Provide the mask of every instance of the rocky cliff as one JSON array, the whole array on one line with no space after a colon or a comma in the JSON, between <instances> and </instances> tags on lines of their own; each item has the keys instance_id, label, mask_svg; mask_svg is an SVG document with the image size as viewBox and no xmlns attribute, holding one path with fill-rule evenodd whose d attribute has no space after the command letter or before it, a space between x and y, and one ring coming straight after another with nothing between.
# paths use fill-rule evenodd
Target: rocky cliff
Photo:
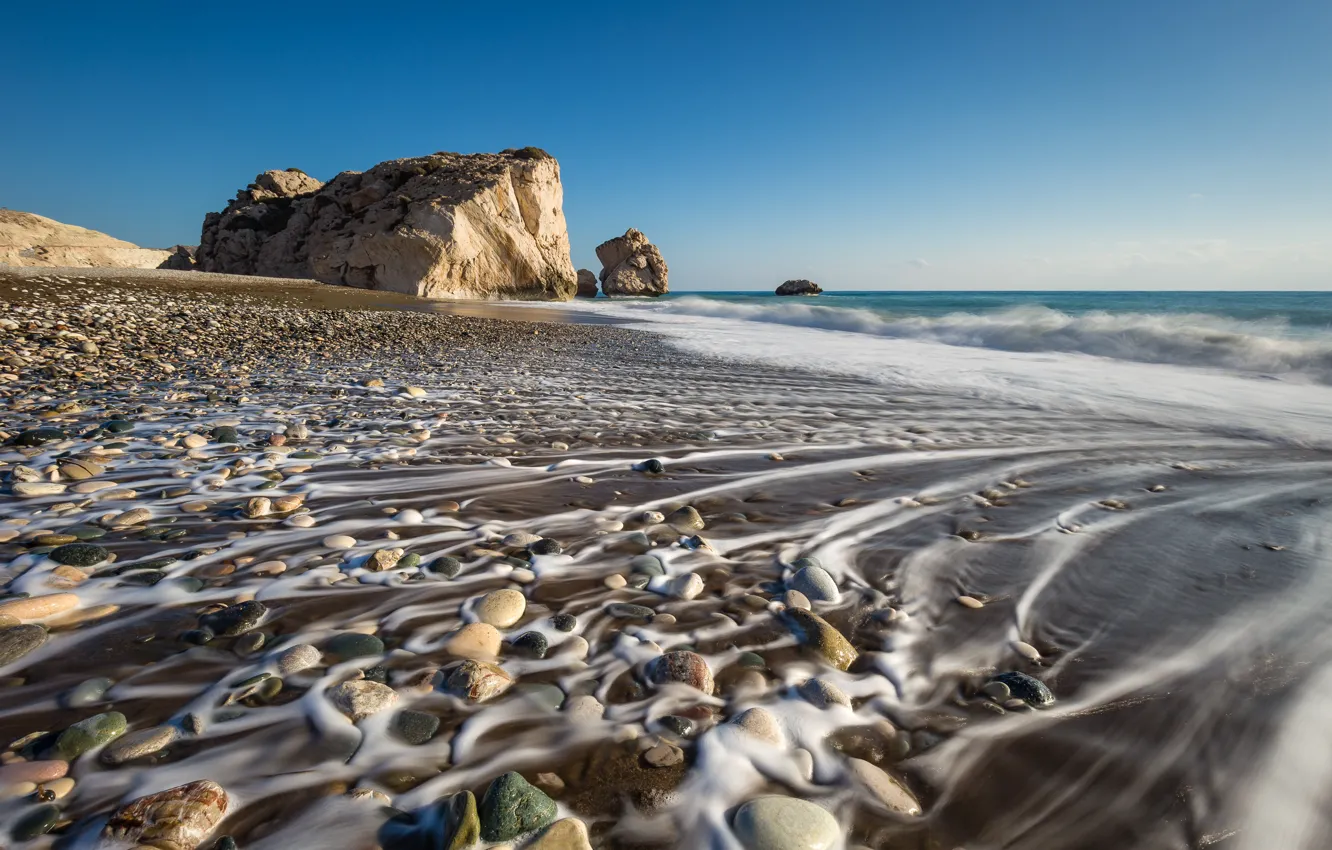
<instances>
[{"instance_id":1,"label":"rocky cliff","mask_svg":"<svg viewBox=\"0 0 1332 850\"><path fill-rule=\"evenodd\" d=\"M31 213L0 209L0 265L135 268L157 268L171 256L171 251L141 248L133 243L117 239L100 232L63 223Z\"/></svg>"},{"instance_id":2,"label":"rocky cliff","mask_svg":"<svg viewBox=\"0 0 1332 850\"><path fill-rule=\"evenodd\" d=\"M221 212L206 216L196 260L203 271L317 279L323 282L399 292L435 298L569 299L577 287L562 206L562 188L557 160L539 149L527 148L495 154L466 155L446 153L382 163L363 173L343 172L324 185L298 170L264 172Z\"/></svg>"},{"instance_id":3,"label":"rocky cliff","mask_svg":"<svg viewBox=\"0 0 1332 850\"><path fill-rule=\"evenodd\" d=\"M605 295L659 296L668 292L668 269L660 252L656 246L649 243L644 234L635 229L630 229L624 235L604 242L596 248L596 253L603 266L599 277Z\"/></svg>"},{"instance_id":4,"label":"rocky cliff","mask_svg":"<svg viewBox=\"0 0 1332 850\"><path fill-rule=\"evenodd\" d=\"M822 293L823 289L815 282L804 279L793 279L784 282L776 288L775 294L779 296L814 296Z\"/></svg>"}]
</instances>

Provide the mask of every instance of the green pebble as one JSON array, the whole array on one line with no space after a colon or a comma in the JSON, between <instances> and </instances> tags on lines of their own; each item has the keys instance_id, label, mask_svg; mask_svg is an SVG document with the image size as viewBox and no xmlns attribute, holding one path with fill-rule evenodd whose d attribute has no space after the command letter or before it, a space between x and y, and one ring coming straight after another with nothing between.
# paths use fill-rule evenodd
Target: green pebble
<instances>
[{"instance_id":1,"label":"green pebble","mask_svg":"<svg viewBox=\"0 0 1332 850\"><path fill-rule=\"evenodd\" d=\"M88 718L72 725L62 732L56 742L55 748L60 758L71 762L90 750L106 744L124 734L127 728L127 718L119 712L113 711Z\"/></svg>"},{"instance_id":2,"label":"green pebble","mask_svg":"<svg viewBox=\"0 0 1332 850\"><path fill-rule=\"evenodd\" d=\"M66 544L55 548L49 552L49 557L61 564L76 567L90 567L105 561L109 556L109 551L102 546L90 543L81 542Z\"/></svg>"},{"instance_id":3,"label":"green pebble","mask_svg":"<svg viewBox=\"0 0 1332 850\"><path fill-rule=\"evenodd\" d=\"M31 810L16 820L11 830L11 835L15 841L26 842L34 839L49 832L59 820L61 812L56 805L42 805Z\"/></svg>"},{"instance_id":4,"label":"green pebble","mask_svg":"<svg viewBox=\"0 0 1332 850\"><path fill-rule=\"evenodd\" d=\"M421 556L417 553L406 553L397 563L395 567L399 569L414 568L419 566L421 562Z\"/></svg>"},{"instance_id":5,"label":"green pebble","mask_svg":"<svg viewBox=\"0 0 1332 850\"><path fill-rule=\"evenodd\" d=\"M384 642L376 636L352 632L347 632L336 635L327 642L326 649L331 653L343 659L349 659L378 656L384 653Z\"/></svg>"},{"instance_id":6,"label":"green pebble","mask_svg":"<svg viewBox=\"0 0 1332 850\"><path fill-rule=\"evenodd\" d=\"M481 838L492 843L505 842L553 823L558 814L555 802L543 792L530 784L517 772L508 772L494 780L486 791L480 806Z\"/></svg>"},{"instance_id":7,"label":"green pebble","mask_svg":"<svg viewBox=\"0 0 1332 850\"><path fill-rule=\"evenodd\" d=\"M400 737L411 745L420 745L434 737L440 725L440 718L429 713L411 710L402 710L395 718L395 730Z\"/></svg>"}]
</instances>

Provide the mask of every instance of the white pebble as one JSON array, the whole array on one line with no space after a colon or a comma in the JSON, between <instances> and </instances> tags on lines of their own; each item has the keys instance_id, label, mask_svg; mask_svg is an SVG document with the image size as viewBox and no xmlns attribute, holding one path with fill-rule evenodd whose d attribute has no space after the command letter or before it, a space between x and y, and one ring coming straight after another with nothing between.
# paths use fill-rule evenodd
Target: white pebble
<instances>
[{"instance_id":1,"label":"white pebble","mask_svg":"<svg viewBox=\"0 0 1332 850\"><path fill-rule=\"evenodd\" d=\"M353 548L357 542L353 537L346 535L331 535L323 539L323 545L329 549L340 550L344 550Z\"/></svg>"}]
</instances>

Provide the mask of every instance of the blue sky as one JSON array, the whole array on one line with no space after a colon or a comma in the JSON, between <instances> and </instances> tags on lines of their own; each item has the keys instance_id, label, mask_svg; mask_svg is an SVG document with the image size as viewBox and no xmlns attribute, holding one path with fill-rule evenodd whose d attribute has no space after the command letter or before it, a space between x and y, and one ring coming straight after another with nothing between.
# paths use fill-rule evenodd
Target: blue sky
<instances>
[{"instance_id":1,"label":"blue sky","mask_svg":"<svg viewBox=\"0 0 1332 850\"><path fill-rule=\"evenodd\" d=\"M62 3L52 0L4 9L0 77L7 126L0 134L0 203L153 246L196 242L204 213L219 209L260 170L296 166L322 179L395 157L537 145L560 158L575 266L595 269L594 245L633 225L658 244L670 265L672 289L769 289L789 277L812 277L830 288L1329 288L1332 271L1332 2L1215 0L972 2L453 3Z\"/></svg>"}]
</instances>

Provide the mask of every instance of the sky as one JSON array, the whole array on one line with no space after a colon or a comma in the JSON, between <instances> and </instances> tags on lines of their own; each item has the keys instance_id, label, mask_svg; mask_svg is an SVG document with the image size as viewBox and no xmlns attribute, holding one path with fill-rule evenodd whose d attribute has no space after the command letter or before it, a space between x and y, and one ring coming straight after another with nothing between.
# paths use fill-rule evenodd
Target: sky
<instances>
[{"instance_id":1,"label":"sky","mask_svg":"<svg viewBox=\"0 0 1332 850\"><path fill-rule=\"evenodd\" d=\"M263 169L298 167L320 179L402 156L539 146L560 159L574 265L597 269L594 246L635 226L659 246L669 265L672 291L770 289L788 278L812 278L828 289L1332 289L1332 4L1322 0L1215 0L819 2L425 2L116 3L43 0L1 10L0 206L33 212L152 247L197 243L204 213L220 209Z\"/></svg>"}]
</instances>

